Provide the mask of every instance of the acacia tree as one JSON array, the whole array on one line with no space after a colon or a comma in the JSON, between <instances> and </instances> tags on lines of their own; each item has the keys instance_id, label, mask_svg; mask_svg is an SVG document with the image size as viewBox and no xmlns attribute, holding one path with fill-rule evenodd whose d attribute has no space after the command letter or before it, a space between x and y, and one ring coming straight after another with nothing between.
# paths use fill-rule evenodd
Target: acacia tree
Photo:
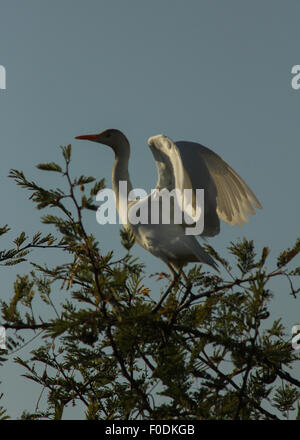
<instances>
[{"instance_id":1,"label":"acacia tree","mask_svg":"<svg viewBox=\"0 0 300 440\"><path fill-rule=\"evenodd\" d=\"M244 239L229 246L234 262L230 264L207 245L206 250L218 261L224 276L208 273L202 265L196 265L183 276L172 280L164 273L154 275L156 291L147 287L144 266L130 254L134 241L131 231L121 231L121 239L124 249L123 256L115 261L112 251L104 256L93 234L87 231L85 224L85 211L97 209L93 198L104 186L105 181L83 176L72 179L70 173L71 145L62 149L64 166L52 163L38 165L39 169L59 173L66 179L68 189L46 189L25 177L22 171L11 170L10 175L18 185L31 192L31 199L39 210L48 210L40 221L55 229L55 236L51 233L43 235L39 232L29 239L23 231L14 242L14 247L0 253L2 265L18 264L29 258L33 269L25 276L17 275L10 301L1 301L2 325L8 329L15 329L15 336L8 339L8 352L24 343L24 331L30 329L41 334L37 348L31 351L29 358L16 357L14 361L24 367L25 378L40 384L42 394L47 395L47 408L41 411L38 404L33 414L25 410L21 417L28 419L61 419L67 406L83 405L86 419L273 419L289 417L289 412L299 407L300 381L291 375L291 369L299 358L279 317L267 325L272 295L269 285L271 279L286 278L291 293L297 302L297 294L300 289L295 287L294 280L300 273L300 268L290 269L291 262L300 251L300 240L296 241L294 247L281 253L273 270L267 271L266 264L270 249L265 247L257 254L253 241ZM54 266L34 262L34 250L43 249L46 260L49 249L62 253L65 262ZM44 317L34 311L42 299L49 311ZM0 362L5 362L7 352L2 349ZM60 299L60 292L65 292L67 300ZM1 234L8 233L8 227L0 229ZM0 416L6 417L5 410L0 408Z\"/></svg>"}]
</instances>

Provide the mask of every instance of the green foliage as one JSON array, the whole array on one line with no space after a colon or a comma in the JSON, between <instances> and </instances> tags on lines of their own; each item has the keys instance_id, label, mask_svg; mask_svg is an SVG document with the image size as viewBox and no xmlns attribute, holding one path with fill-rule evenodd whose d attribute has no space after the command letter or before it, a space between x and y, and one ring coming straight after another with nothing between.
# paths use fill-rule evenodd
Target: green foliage
<instances>
[{"instance_id":1,"label":"green foliage","mask_svg":"<svg viewBox=\"0 0 300 440\"><path fill-rule=\"evenodd\" d=\"M163 272L155 275L155 289L150 290L143 265L130 254L135 239L130 229L121 230L121 241L124 248L123 255L114 261L113 251L104 255L93 233L86 230L85 219L86 211L98 209L93 203L94 197L104 186L104 180L97 181L92 177L81 176L72 180L70 176L71 145L62 149L64 166L52 163L37 165L41 170L58 172L67 183L69 189L47 189L27 179L22 171L11 170L10 176L23 188L31 192L31 199L38 209L46 209L41 222L54 229L56 235L36 233L30 240L24 231L13 242L13 248L0 252L0 262L4 265L16 264L30 258L32 269L28 274L17 276L13 286L13 292L8 302L1 301L2 325L16 331L16 336L8 340L8 351L13 350L27 342L19 335L29 328L43 336L28 357L18 357L14 360L24 368L24 377L40 385L41 393L34 412L23 411L22 419L62 419L66 407L82 406L86 419L269 419L298 417L300 382L288 372L299 359L299 353L292 349L290 338L279 317L271 318L270 307L273 295L270 288L271 279L284 278L291 294L296 298L299 290L293 283L300 274L300 268L289 267L300 251L300 241L279 256L277 267L270 271L265 267L271 251L266 247L258 251L252 240L244 239L228 247L233 260L229 262L208 245L205 249L219 262L223 275L214 275L197 264L184 276L180 275L172 281ZM63 263L52 266L34 260L35 248L43 249L46 262L48 249L55 248L64 258ZM41 301L48 312L43 318L38 311ZM5 225L0 231L0 235L7 234L10 229ZM1 406L0 419L7 416ZM98 227L97 236L101 237L101 231ZM0 362L6 361L5 352Z\"/></svg>"},{"instance_id":2,"label":"green foliage","mask_svg":"<svg viewBox=\"0 0 300 440\"><path fill-rule=\"evenodd\" d=\"M9 419L9 416L7 414L5 409L1 406L0 407L0 420L5 420ZM2 396L3 395L0 395L0 400Z\"/></svg>"},{"instance_id":3,"label":"green foliage","mask_svg":"<svg viewBox=\"0 0 300 440\"><path fill-rule=\"evenodd\" d=\"M121 240L122 245L129 251L131 249L135 242L135 238L131 230L129 229L123 229L125 230L120 230Z\"/></svg>"},{"instance_id":4,"label":"green foliage","mask_svg":"<svg viewBox=\"0 0 300 440\"><path fill-rule=\"evenodd\" d=\"M40 164L37 165L37 168L42 170L49 171L53 171L61 173L62 172L62 168L57 164L53 162L50 163Z\"/></svg>"},{"instance_id":5,"label":"green foliage","mask_svg":"<svg viewBox=\"0 0 300 440\"><path fill-rule=\"evenodd\" d=\"M276 389L276 392L274 398L274 406L278 408L284 415L288 417L288 413L295 408L295 403L299 400L300 394L299 390L295 387L290 384L284 384L282 385Z\"/></svg>"}]
</instances>

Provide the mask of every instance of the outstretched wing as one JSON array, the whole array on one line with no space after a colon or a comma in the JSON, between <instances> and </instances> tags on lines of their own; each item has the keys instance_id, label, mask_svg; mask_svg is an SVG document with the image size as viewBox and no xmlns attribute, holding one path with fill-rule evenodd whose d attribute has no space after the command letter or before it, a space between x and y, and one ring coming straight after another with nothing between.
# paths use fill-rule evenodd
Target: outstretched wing
<instances>
[{"instance_id":1,"label":"outstretched wing","mask_svg":"<svg viewBox=\"0 0 300 440\"><path fill-rule=\"evenodd\" d=\"M192 202L193 211L196 208L201 209L201 206L197 206L197 199L195 196L195 189L204 189L204 228L201 235L206 236L213 236L219 233L220 229L220 222L216 211L217 207L217 201L216 203L217 193L216 186L203 159L198 157L194 158L190 157L186 154L182 154L177 145L170 139L163 135L158 135L150 138L148 142L156 162L158 173L158 180L156 188L160 190L165 188L170 191L175 188L180 190L182 194L185 189L189 189L193 190L194 196ZM188 162L190 166L185 166L184 162ZM185 210L185 215L188 213Z\"/></svg>"},{"instance_id":2,"label":"outstretched wing","mask_svg":"<svg viewBox=\"0 0 300 440\"><path fill-rule=\"evenodd\" d=\"M220 218L231 225L237 225L241 226L243 223L248 221L248 213L254 215L255 211L253 205L257 208L262 209L262 206L252 191L242 178L218 155L208 148L200 144L191 142L180 141L176 143L181 155L183 165L193 180L193 185L197 185L197 173L192 163L198 159L204 161L215 184L217 192L217 213Z\"/></svg>"},{"instance_id":3,"label":"outstretched wing","mask_svg":"<svg viewBox=\"0 0 300 440\"><path fill-rule=\"evenodd\" d=\"M219 218L232 225L241 225L248 220L247 213L256 214L252 205L258 208L262 207L252 191L240 176L219 156L208 148L193 142L180 141L175 143L170 139L162 135L151 137L148 142L155 158L159 176L158 181L158 187L166 187L167 189L178 188L182 192L185 188L200 189L204 189L204 229L201 236L213 236L219 233L220 229Z\"/></svg>"}]
</instances>

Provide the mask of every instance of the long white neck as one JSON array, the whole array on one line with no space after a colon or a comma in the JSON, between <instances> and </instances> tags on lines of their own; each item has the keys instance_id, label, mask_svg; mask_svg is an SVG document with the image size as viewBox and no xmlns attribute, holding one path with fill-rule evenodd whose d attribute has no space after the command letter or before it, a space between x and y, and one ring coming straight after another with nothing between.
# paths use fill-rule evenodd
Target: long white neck
<instances>
[{"instance_id":1,"label":"long white neck","mask_svg":"<svg viewBox=\"0 0 300 440\"><path fill-rule=\"evenodd\" d=\"M129 174L128 167L130 152L129 142L124 140L124 145L119 145L118 147L114 148L115 152L115 158L113 166L112 175L112 185L116 198L116 205L122 222L124 226L127 224L127 214L128 196L129 192L133 189L130 179Z\"/></svg>"}]
</instances>

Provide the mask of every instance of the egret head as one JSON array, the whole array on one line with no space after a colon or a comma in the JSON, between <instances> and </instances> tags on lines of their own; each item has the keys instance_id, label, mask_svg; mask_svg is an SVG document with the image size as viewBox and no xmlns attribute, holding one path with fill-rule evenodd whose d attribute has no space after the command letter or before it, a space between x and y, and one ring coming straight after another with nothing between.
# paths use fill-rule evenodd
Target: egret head
<instances>
[{"instance_id":1,"label":"egret head","mask_svg":"<svg viewBox=\"0 0 300 440\"><path fill-rule=\"evenodd\" d=\"M87 140L95 142L106 145L110 147L117 153L121 153L122 149L125 149L129 147L129 143L125 135L120 131L116 129L107 129L98 134L83 135L75 137L75 139L83 140Z\"/></svg>"}]
</instances>

